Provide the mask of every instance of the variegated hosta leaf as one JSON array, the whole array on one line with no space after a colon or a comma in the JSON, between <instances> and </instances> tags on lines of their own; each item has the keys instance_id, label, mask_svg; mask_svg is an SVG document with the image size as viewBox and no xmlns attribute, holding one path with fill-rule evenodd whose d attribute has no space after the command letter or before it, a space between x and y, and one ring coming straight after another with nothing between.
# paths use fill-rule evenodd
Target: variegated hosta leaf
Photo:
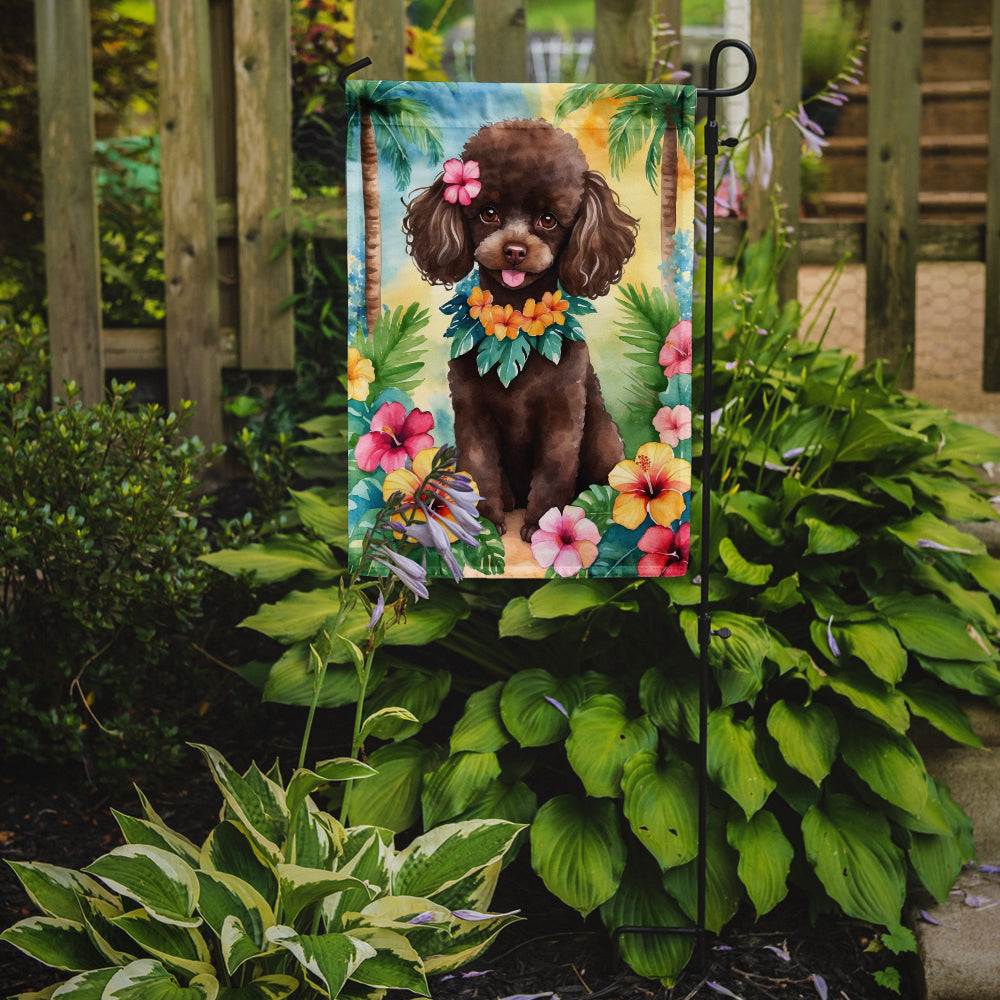
<instances>
[{"instance_id":1,"label":"variegated hosta leaf","mask_svg":"<svg viewBox=\"0 0 1000 1000\"><path fill-rule=\"evenodd\" d=\"M118 971L109 981L102 996L102 1000L216 1000L219 993L219 984L213 975L196 976L187 987L180 986L175 977L158 962L150 959L141 959Z\"/></svg>"},{"instance_id":2,"label":"variegated hosta leaf","mask_svg":"<svg viewBox=\"0 0 1000 1000\"><path fill-rule=\"evenodd\" d=\"M532 866L552 893L585 916L614 894L619 885L626 861L626 847L620 831L617 806L609 800L562 795L550 799L541 806L532 825L530 834Z\"/></svg>"},{"instance_id":3,"label":"variegated hosta leaf","mask_svg":"<svg viewBox=\"0 0 1000 1000\"><path fill-rule=\"evenodd\" d=\"M292 976L277 974L260 977L247 984L238 987L222 988L216 1000L284 1000L292 995L300 986L300 981Z\"/></svg>"},{"instance_id":4,"label":"variegated hosta leaf","mask_svg":"<svg viewBox=\"0 0 1000 1000\"><path fill-rule=\"evenodd\" d=\"M234 876L251 885L273 908L277 905L278 893L277 875L273 866L250 836L243 825L232 821L224 821L216 826L201 847L200 868L205 871L217 871Z\"/></svg>"},{"instance_id":5,"label":"variegated hosta leaf","mask_svg":"<svg viewBox=\"0 0 1000 1000\"><path fill-rule=\"evenodd\" d=\"M39 998L52 996L56 1000L99 1000L103 997L105 988L121 967L116 966L88 971L72 978L61 984L53 992L51 987L43 993L23 994L18 995L25 1000L29 997Z\"/></svg>"},{"instance_id":6,"label":"variegated hosta leaf","mask_svg":"<svg viewBox=\"0 0 1000 1000\"><path fill-rule=\"evenodd\" d=\"M632 720L626 714L624 701L615 695L602 694L591 696L573 711L570 721L571 734L566 742L566 754L571 767L580 778L588 795L599 797L619 798L622 794L621 785L624 764L631 755L641 750L654 750L658 741L658 730L647 715Z\"/></svg>"},{"instance_id":7,"label":"variegated hosta leaf","mask_svg":"<svg viewBox=\"0 0 1000 1000\"><path fill-rule=\"evenodd\" d=\"M97 880L75 870L38 862L9 861L9 865L32 901L45 915L79 921L83 915L78 897L87 896L103 899L114 904L116 898L103 887Z\"/></svg>"},{"instance_id":8,"label":"variegated hosta leaf","mask_svg":"<svg viewBox=\"0 0 1000 1000\"><path fill-rule=\"evenodd\" d=\"M500 873L507 856L473 872L439 892L435 893L434 900L450 910L467 908L483 911L489 910L497 885Z\"/></svg>"},{"instance_id":9,"label":"variegated hosta leaf","mask_svg":"<svg viewBox=\"0 0 1000 1000\"><path fill-rule=\"evenodd\" d=\"M889 824L882 813L867 807L846 794L832 794L821 803L810 808L803 819L802 828L806 855L827 892L841 907L848 916L884 925L893 925L899 922L905 891L905 866L901 849L893 843Z\"/></svg>"},{"instance_id":10,"label":"variegated hosta leaf","mask_svg":"<svg viewBox=\"0 0 1000 1000\"><path fill-rule=\"evenodd\" d=\"M105 960L95 949L82 923L63 918L40 916L34 916L20 921L0 933L0 940L9 943L38 961L53 968L76 972L105 966Z\"/></svg>"},{"instance_id":11,"label":"variegated hosta leaf","mask_svg":"<svg viewBox=\"0 0 1000 1000\"><path fill-rule=\"evenodd\" d=\"M135 818L111 809L127 843L142 844L160 848L176 855L193 867L197 866L200 849L187 838L166 827L147 820Z\"/></svg>"},{"instance_id":12,"label":"variegated hosta leaf","mask_svg":"<svg viewBox=\"0 0 1000 1000\"><path fill-rule=\"evenodd\" d=\"M624 813L636 837L657 861L662 870L686 863L698 854L698 825L697 812L698 790L696 778L690 765L678 760L661 761L655 752L648 750L634 754L625 764L622 783L624 794Z\"/></svg>"},{"instance_id":13,"label":"variegated hosta leaf","mask_svg":"<svg viewBox=\"0 0 1000 1000\"><path fill-rule=\"evenodd\" d=\"M468 698L463 715L455 725L451 736L450 749L452 754L462 751L495 752L510 742L511 736L503 725L500 708L500 696L504 685L502 681L498 681L486 688L476 692Z\"/></svg>"},{"instance_id":14,"label":"variegated hosta leaf","mask_svg":"<svg viewBox=\"0 0 1000 1000\"><path fill-rule=\"evenodd\" d=\"M363 881L353 876L334 871L325 871L293 865L281 864L278 867L282 909L285 918L293 922L304 908L333 894L349 889L360 889L369 893L369 899L376 894L366 886Z\"/></svg>"},{"instance_id":15,"label":"variegated hosta leaf","mask_svg":"<svg viewBox=\"0 0 1000 1000\"><path fill-rule=\"evenodd\" d=\"M140 957L140 951L133 940L116 926L113 921L124 912L120 902L110 903L105 900L87 896L81 898L84 921L93 944L105 957L105 964L123 966Z\"/></svg>"},{"instance_id":16,"label":"variegated hosta leaf","mask_svg":"<svg viewBox=\"0 0 1000 1000\"><path fill-rule=\"evenodd\" d=\"M334 817L317 809L311 799L307 799L302 807L294 813L289 839L285 846L286 861L305 867L328 870L335 867L345 835L344 828Z\"/></svg>"},{"instance_id":17,"label":"variegated hosta leaf","mask_svg":"<svg viewBox=\"0 0 1000 1000\"><path fill-rule=\"evenodd\" d=\"M522 826L501 820L483 820L446 824L418 837L394 858L390 890L395 894L422 896L432 898L465 877L500 860L510 848Z\"/></svg>"},{"instance_id":18,"label":"variegated hosta leaf","mask_svg":"<svg viewBox=\"0 0 1000 1000\"><path fill-rule=\"evenodd\" d=\"M330 996L337 996L347 980L364 960L375 957L375 949L365 942L342 933L331 933L319 935L298 935L290 926L276 925L266 932L269 941L289 951L296 959L311 979L327 990Z\"/></svg>"},{"instance_id":19,"label":"variegated hosta leaf","mask_svg":"<svg viewBox=\"0 0 1000 1000\"><path fill-rule=\"evenodd\" d=\"M675 901L663 889L655 863L637 856L630 859L617 892L600 907L601 919L610 933L621 927L688 927L692 924ZM671 987L690 959L694 945L694 936L690 934L626 934L619 937L620 953L631 969L642 976L657 980Z\"/></svg>"},{"instance_id":20,"label":"variegated hosta leaf","mask_svg":"<svg viewBox=\"0 0 1000 1000\"><path fill-rule=\"evenodd\" d=\"M343 930L342 919L344 913L361 911L371 901L371 891L380 892L388 891L392 852L392 832L373 827L352 827L347 832L337 869L341 874L352 875L368 887L345 890L324 899L322 905L324 925L327 930Z\"/></svg>"},{"instance_id":21,"label":"variegated hosta leaf","mask_svg":"<svg viewBox=\"0 0 1000 1000\"><path fill-rule=\"evenodd\" d=\"M318 789L331 782L371 777L378 772L373 767L353 758L337 758L319 763L313 770L303 768L296 770L289 783L285 795L287 810L293 816L307 797Z\"/></svg>"},{"instance_id":22,"label":"variegated hosta leaf","mask_svg":"<svg viewBox=\"0 0 1000 1000\"><path fill-rule=\"evenodd\" d=\"M198 871L200 894L198 907L201 914L220 940L224 940L224 930L228 920L238 921L239 928L230 928L228 936L231 947L224 949L226 953L227 970L231 975L244 960L267 949L264 933L267 928L276 922L273 910L264 898L248 883L226 873ZM247 937L253 949L252 955L246 954L247 949L243 941ZM231 945L238 943L237 952ZM236 964L230 964L231 957Z\"/></svg>"},{"instance_id":23,"label":"variegated hosta leaf","mask_svg":"<svg viewBox=\"0 0 1000 1000\"><path fill-rule=\"evenodd\" d=\"M161 960L169 967L179 969L190 975L208 974L213 972L210 952L202 935L194 929L160 922L150 916L145 910L138 909L114 918L111 922L123 931L148 953Z\"/></svg>"},{"instance_id":24,"label":"variegated hosta leaf","mask_svg":"<svg viewBox=\"0 0 1000 1000\"><path fill-rule=\"evenodd\" d=\"M523 918L515 912L500 914L480 914L474 919L464 919L462 915L469 911L457 910L451 912L455 918L450 934L444 935L432 952L424 957L424 969L427 974L438 974L455 970L474 960L485 951L503 928ZM420 947L415 940L415 946Z\"/></svg>"},{"instance_id":25,"label":"variegated hosta leaf","mask_svg":"<svg viewBox=\"0 0 1000 1000\"><path fill-rule=\"evenodd\" d=\"M792 767L809 778L818 786L830 772L835 758L839 737L839 731L833 712L826 706L818 702L803 705L778 699L772 706L767 719L767 730L778 743L783 758Z\"/></svg>"},{"instance_id":26,"label":"variegated hosta leaf","mask_svg":"<svg viewBox=\"0 0 1000 1000\"><path fill-rule=\"evenodd\" d=\"M421 996L430 996L421 957L403 935L389 929L362 925L349 932L352 938L366 942L375 950L375 955L363 961L351 975L352 980L373 987L407 990Z\"/></svg>"},{"instance_id":27,"label":"variegated hosta leaf","mask_svg":"<svg viewBox=\"0 0 1000 1000\"><path fill-rule=\"evenodd\" d=\"M794 854L794 849L783 833L774 814L762 809L750 819L736 817L729 822L727 830L728 843L740 853L737 872L759 917L768 912L788 894L787 879Z\"/></svg>"},{"instance_id":28,"label":"variegated hosta leaf","mask_svg":"<svg viewBox=\"0 0 1000 1000\"><path fill-rule=\"evenodd\" d=\"M777 784L758 763L756 752L756 735L753 718L742 721L734 720L732 707L713 709L708 720L707 768L710 778L739 804L748 818L761 808Z\"/></svg>"},{"instance_id":29,"label":"variegated hosta leaf","mask_svg":"<svg viewBox=\"0 0 1000 1000\"><path fill-rule=\"evenodd\" d=\"M245 777L238 774L218 751L204 745L194 744L206 757L216 783L228 807L236 818L244 825L271 863L277 863L281 854L279 846L286 836L289 817L283 788L253 768Z\"/></svg>"},{"instance_id":30,"label":"variegated hosta leaf","mask_svg":"<svg viewBox=\"0 0 1000 1000\"><path fill-rule=\"evenodd\" d=\"M142 844L127 844L114 849L83 870L97 876L112 890L138 902L151 916L164 923L185 927L196 927L202 921L195 913L199 891L198 880L192 867L172 852Z\"/></svg>"}]
</instances>

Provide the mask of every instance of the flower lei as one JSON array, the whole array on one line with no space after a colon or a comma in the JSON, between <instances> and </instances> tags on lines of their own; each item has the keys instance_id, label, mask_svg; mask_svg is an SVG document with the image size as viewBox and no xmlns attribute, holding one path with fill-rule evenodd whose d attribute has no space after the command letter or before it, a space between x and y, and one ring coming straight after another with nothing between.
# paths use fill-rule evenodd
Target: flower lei
<instances>
[{"instance_id":1,"label":"flower lei","mask_svg":"<svg viewBox=\"0 0 1000 1000\"><path fill-rule=\"evenodd\" d=\"M506 388L522 369L533 349L555 364L559 364L563 340L584 340L584 334L575 316L595 312L593 304L586 299L574 296L564 297L561 290L544 293L540 300L528 299L521 310L494 304L491 293L482 291L478 284L478 274L474 272L457 286L455 294L441 307L441 312L454 316L444 336L452 339L450 358L456 358L476 348L478 372L484 376L494 368Z\"/></svg>"}]
</instances>

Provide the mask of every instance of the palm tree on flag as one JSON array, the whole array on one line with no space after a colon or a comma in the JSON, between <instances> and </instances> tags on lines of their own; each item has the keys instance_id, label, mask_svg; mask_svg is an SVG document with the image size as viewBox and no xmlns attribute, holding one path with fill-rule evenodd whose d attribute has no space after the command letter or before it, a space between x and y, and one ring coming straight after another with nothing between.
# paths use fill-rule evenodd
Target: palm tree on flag
<instances>
[{"instance_id":1,"label":"palm tree on flag","mask_svg":"<svg viewBox=\"0 0 1000 1000\"><path fill-rule=\"evenodd\" d=\"M444 158L441 133L428 106L416 97L407 82L351 80L346 83L350 129L359 131L365 246L365 306L368 337L381 315L381 258L382 240L379 201L379 157L392 169L398 191L404 191L411 179L410 148L414 147L422 154L439 161Z\"/></svg>"},{"instance_id":2,"label":"palm tree on flag","mask_svg":"<svg viewBox=\"0 0 1000 1000\"><path fill-rule=\"evenodd\" d=\"M608 145L609 165L613 176L618 180L629 161L646 146L645 175L653 190L660 191L662 258L665 262L672 257L676 230L676 211L679 152L683 152L687 164L694 164L694 109L685 99L686 91L676 87L644 84L583 84L568 89L556 106L555 122L584 107L608 99L616 101L617 107L608 121Z\"/></svg>"}]
</instances>

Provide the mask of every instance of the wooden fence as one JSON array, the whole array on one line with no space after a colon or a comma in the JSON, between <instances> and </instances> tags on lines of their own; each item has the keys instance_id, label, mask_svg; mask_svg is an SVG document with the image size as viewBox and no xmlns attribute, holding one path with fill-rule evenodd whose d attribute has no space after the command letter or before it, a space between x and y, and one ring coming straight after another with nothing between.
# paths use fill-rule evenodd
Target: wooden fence
<instances>
[{"instance_id":1,"label":"wooden fence","mask_svg":"<svg viewBox=\"0 0 1000 1000\"><path fill-rule=\"evenodd\" d=\"M87 402L100 399L109 369L166 369L169 401L189 398L198 402L196 432L204 441L222 441L221 369L276 371L293 366L293 317L283 304L292 291L291 254L285 245L292 231L289 40L289 0L157 0L157 26L166 285L165 329L107 330L101 324L87 0L36 0L53 385L74 379ZM987 272L983 386L1000 392L1000 152L1000 0L993 0L989 146L991 162L986 223L921 223L918 214L920 67L923 3L916 0L871 0L867 215L865 221L799 220L797 209L783 220L797 233L797 244L781 279L783 294L794 296L799 263L837 261L847 251L867 268L866 355L897 363L910 351L903 378L912 383L917 261L985 261ZM750 32L760 71L750 94L751 129L799 101L802 0L753 0ZM681 25L682 0L595 0L595 79L626 82L644 80L650 55L650 16ZM526 0L474 0L477 80L525 80L527 76ZM750 190L746 223L727 219L716 245L721 255L732 251L745 228L757 235L772 217L771 197L798 206L800 136L790 121L774 128L775 169L767 190ZM374 59L367 75L395 80L405 76L405 0L355 0L356 52ZM296 208L315 236L337 238L344 234L344 203L312 200Z\"/></svg>"}]
</instances>

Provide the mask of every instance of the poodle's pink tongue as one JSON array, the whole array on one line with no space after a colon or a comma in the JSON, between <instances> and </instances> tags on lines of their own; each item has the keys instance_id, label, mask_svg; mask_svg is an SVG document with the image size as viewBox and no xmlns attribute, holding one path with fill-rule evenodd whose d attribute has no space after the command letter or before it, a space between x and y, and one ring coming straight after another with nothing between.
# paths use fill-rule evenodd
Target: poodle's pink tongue
<instances>
[{"instance_id":1,"label":"poodle's pink tongue","mask_svg":"<svg viewBox=\"0 0 1000 1000\"><path fill-rule=\"evenodd\" d=\"M502 270L501 274L504 282L508 287L515 288L521 285L525 278L525 272L514 270Z\"/></svg>"}]
</instances>

